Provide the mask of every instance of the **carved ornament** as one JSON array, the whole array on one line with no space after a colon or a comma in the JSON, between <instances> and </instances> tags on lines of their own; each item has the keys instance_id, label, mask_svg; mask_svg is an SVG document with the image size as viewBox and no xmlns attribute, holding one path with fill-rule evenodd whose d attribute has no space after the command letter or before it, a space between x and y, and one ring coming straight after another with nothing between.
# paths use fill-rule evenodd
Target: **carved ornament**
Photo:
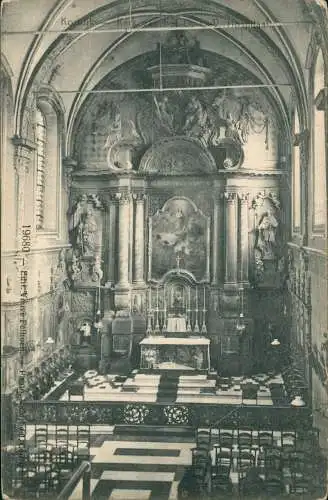
<instances>
[{"instance_id":1,"label":"carved ornament","mask_svg":"<svg viewBox=\"0 0 328 500\"><path fill-rule=\"evenodd\" d=\"M182 137L164 138L150 147L142 158L140 163L139 172L151 175L163 175L167 176L176 175L190 175L209 174L217 172L215 161L211 154L193 139Z\"/></svg>"}]
</instances>

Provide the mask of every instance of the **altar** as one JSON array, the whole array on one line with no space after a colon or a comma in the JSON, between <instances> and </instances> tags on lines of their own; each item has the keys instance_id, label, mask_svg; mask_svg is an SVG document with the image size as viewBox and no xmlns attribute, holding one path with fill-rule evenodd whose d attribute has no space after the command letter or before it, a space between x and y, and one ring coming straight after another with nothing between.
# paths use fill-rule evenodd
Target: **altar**
<instances>
[{"instance_id":1,"label":"altar","mask_svg":"<svg viewBox=\"0 0 328 500\"><path fill-rule=\"evenodd\" d=\"M205 337L188 336L180 337L167 337L154 335L145 338L140 342L141 354L140 368L148 370L179 370L202 371L209 371L210 367L210 340Z\"/></svg>"}]
</instances>

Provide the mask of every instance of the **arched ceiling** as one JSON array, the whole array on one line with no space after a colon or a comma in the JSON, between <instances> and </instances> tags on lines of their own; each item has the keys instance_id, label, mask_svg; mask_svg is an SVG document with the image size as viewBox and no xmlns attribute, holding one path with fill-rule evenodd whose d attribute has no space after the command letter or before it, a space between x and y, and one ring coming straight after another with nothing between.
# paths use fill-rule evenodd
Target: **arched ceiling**
<instances>
[{"instance_id":1,"label":"arched ceiling","mask_svg":"<svg viewBox=\"0 0 328 500\"><path fill-rule=\"evenodd\" d=\"M113 1L91 0L44 0L40 2L24 0L25 15L22 14L22 0L13 0L3 5L3 21L2 50L12 70L12 81L15 97L15 113L16 133L20 132L23 106L29 102L28 94L42 84L50 84L61 96L65 110L65 118L68 130L72 130L74 120L89 91L93 89L112 71L131 59L155 49L157 43L165 34L159 28L163 26L183 25L196 36L203 50L217 53L239 64L252 73L256 79L264 84L279 85L270 91L282 110L287 107L293 88L298 99L300 120L306 124L305 104L308 77L304 66L313 26L314 18L311 9L316 2L308 0L289 0L287 9L286 0L224 0L119 0ZM254 23L271 23L256 29L237 26ZM206 29L206 25L225 25L219 29ZM134 29L126 30L132 23Z\"/></svg>"}]
</instances>

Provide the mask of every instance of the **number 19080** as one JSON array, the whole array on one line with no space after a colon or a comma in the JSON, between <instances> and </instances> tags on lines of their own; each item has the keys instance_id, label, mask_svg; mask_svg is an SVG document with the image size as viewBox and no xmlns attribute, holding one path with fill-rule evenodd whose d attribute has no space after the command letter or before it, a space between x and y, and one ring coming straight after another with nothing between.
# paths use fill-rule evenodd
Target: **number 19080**
<instances>
[{"instance_id":1,"label":"number 19080","mask_svg":"<svg viewBox=\"0 0 328 500\"><path fill-rule=\"evenodd\" d=\"M21 251L24 252L30 252L31 248L31 231L30 226L23 226L22 231Z\"/></svg>"}]
</instances>

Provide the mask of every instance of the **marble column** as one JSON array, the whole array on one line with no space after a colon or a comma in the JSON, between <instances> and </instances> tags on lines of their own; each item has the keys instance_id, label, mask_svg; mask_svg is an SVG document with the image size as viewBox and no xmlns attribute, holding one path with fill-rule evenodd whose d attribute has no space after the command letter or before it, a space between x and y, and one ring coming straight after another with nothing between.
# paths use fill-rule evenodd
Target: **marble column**
<instances>
[{"instance_id":1,"label":"marble column","mask_svg":"<svg viewBox=\"0 0 328 500\"><path fill-rule=\"evenodd\" d=\"M117 193L119 216L118 247L119 260L118 265L118 285L121 287L127 287L129 284L129 254L130 232L130 221L131 199L130 193L126 192Z\"/></svg>"},{"instance_id":2,"label":"marble column","mask_svg":"<svg viewBox=\"0 0 328 500\"><path fill-rule=\"evenodd\" d=\"M216 195L214 199L213 216L213 222L212 255L212 284L215 285L218 283L219 275L218 277L219 269L219 255L220 251L219 230L219 197Z\"/></svg>"},{"instance_id":3,"label":"marble column","mask_svg":"<svg viewBox=\"0 0 328 500\"><path fill-rule=\"evenodd\" d=\"M240 225L239 223L240 231L240 281L243 283L248 283L249 279L248 273L249 259L249 253L248 236L249 232L248 223L248 205L249 193L239 193L240 205Z\"/></svg>"},{"instance_id":4,"label":"marble column","mask_svg":"<svg viewBox=\"0 0 328 500\"><path fill-rule=\"evenodd\" d=\"M135 200L135 219L134 242L134 281L137 283L144 283L144 250L145 246L144 239L145 235L144 226L144 211L145 197L144 193L139 193L134 196Z\"/></svg>"},{"instance_id":5,"label":"marble column","mask_svg":"<svg viewBox=\"0 0 328 500\"><path fill-rule=\"evenodd\" d=\"M225 192L224 196L226 201L225 206L225 240L226 244L225 273L225 284L237 284L237 272L238 246L238 202L237 193L233 192Z\"/></svg>"},{"instance_id":6,"label":"marble column","mask_svg":"<svg viewBox=\"0 0 328 500\"><path fill-rule=\"evenodd\" d=\"M108 259L108 281L115 283L116 279L116 275L115 271L116 267L116 239L117 217L117 200L116 196L111 196L109 204L109 223L108 227L109 237L108 244L109 248Z\"/></svg>"}]
</instances>

